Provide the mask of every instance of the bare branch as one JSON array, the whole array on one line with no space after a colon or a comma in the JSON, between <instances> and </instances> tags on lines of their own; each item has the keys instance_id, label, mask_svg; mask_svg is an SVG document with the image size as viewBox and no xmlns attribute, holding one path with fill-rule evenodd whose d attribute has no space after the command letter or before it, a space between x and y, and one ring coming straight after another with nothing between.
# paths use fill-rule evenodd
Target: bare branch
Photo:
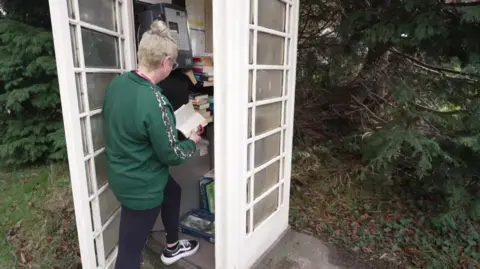
<instances>
[{"instance_id":1,"label":"bare branch","mask_svg":"<svg viewBox=\"0 0 480 269\"><path fill-rule=\"evenodd\" d=\"M446 5L455 6L475 6L480 5L480 0L444 0L444 2L442 2Z\"/></svg>"},{"instance_id":2,"label":"bare branch","mask_svg":"<svg viewBox=\"0 0 480 269\"><path fill-rule=\"evenodd\" d=\"M457 110L445 111L441 111L433 109L426 107L423 106L418 104L414 104L414 106L421 110L430 112L438 114L451 115L461 113L468 113L468 111L464 110Z\"/></svg>"},{"instance_id":3,"label":"bare branch","mask_svg":"<svg viewBox=\"0 0 480 269\"><path fill-rule=\"evenodd\" d=\"M380 121L384 123L386 123L388 122L378 116L372 111L364 104L358 100L358 99L354 97L356 96L351 95L351 96L355 102L363 107L375 118Z\"/></svg>"}]
</instances>

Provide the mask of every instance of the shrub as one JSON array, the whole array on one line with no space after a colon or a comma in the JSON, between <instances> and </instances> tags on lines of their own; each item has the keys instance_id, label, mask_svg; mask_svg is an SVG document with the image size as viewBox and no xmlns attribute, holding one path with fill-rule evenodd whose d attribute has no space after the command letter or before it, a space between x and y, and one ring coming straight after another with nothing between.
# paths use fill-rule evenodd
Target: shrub
<instances>
[{"instance_id":1,"label":"shrub","mask_svg":"<svg viewBox=\"0 0 480 269\"><path fill-rule=\"evenodd\" d=\"M0 165L22 164L66 159L66 152L59 94L52 34L46 30L10 20L0 20L0 129L2 133L0 137Z\"/></svg>"}]
</instances>

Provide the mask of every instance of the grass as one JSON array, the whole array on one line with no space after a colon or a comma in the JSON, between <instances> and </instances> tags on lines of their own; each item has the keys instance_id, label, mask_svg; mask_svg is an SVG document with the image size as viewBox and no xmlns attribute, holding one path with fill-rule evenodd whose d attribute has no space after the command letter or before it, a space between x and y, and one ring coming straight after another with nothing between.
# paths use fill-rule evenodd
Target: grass
<instances>
[{"instance_id":1,"label":"grass","mask_svg":"<svg viewBox=\"0 0 480 269\"><path fill-rule=\"evenodd\" d=\"M0 170L0 190L2 194L0 198L0 240L2 244L0 251L0 268L8 269L12 268L49 269L70 269L81 268L78 247L71 193L67 167L61 164L14 170Z\"/></svg>"},{"instance_id":2,"label":"grass","mask_svg":"<svg viewBox=\"0 0 480 269\"><path fill-rule=\"evenodd\" d=\"M353 158L340 160L332 157L328 151L319 148L297 152L292 175L291 224L297 230L320 237L358 254L360 258L374 264L371 268L396 268L455 269L460 268L469 269L480 268L480 223L469 220L461 222L456 221L448 215L441 215L437 209L435 201L424 197L420 199L414 188L405 190L374 177L361 181L358 176L363 166Z\"/></svg>"},{"instance_id":3,"label":"grass","mask_svg":"<svg viewBox=\"0 0 480 269\"><path fill-rule=\"evenodd\" d=\"M460 223L438 213L433 200L418 198L413 191L409 192L371 177L367 180L360 180L358 176L363 166L354 158L345 158L333 157L327 148L317 147L301 151L297 149L294 158L291 197L291 225L299 231L318 236L356 253L360 262L366 261L372 265L365 268L382 268L469 269L480 268L480 222L467 221ZM81 269L67 166L60 164L15 170L0 170L0 241L3 245L0 249L0 268L59 269Z\"/></svg>"}]
</instances>

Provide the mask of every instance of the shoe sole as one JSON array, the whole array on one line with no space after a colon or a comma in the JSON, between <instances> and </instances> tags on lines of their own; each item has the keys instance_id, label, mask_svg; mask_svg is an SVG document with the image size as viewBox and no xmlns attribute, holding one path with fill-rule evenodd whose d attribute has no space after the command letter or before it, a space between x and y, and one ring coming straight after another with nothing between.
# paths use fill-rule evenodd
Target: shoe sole
<instances>
[{"instance_id":1,"label":"shoe sole","mask_svg":"<svg viewBox=\"0 0 480 269\"><path fill-rule=\"evenodd\" d=\"M188 252L185 252L176 256L171 258L166 258L162 253L161 259L165 266L166 264L167 266L175 263L181 259L194 255L198 251L200 244L198 243L195 249L192 250Z\"/></svg>"}]
</instances>

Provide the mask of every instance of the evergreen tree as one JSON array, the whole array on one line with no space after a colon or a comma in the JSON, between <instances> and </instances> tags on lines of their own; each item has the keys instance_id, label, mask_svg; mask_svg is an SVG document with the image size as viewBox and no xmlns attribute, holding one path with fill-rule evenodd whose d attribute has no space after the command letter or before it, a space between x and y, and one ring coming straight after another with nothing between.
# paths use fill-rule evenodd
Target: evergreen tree
<instances>
[{"instance_id":1,"label":"evergreen tree","mask_svg":"<svg viewBox=\"0 0 480 269\"><path fill-rule=\"evenodd\" d=\"M296 137L305 139L315 133L323 132L324 136L333 138L339 134L358 138L354 148L358 147L365 163L368 176L382 176L385 180L402 184L415 182L415 187L423 188L429 195L440 194L444 197L442 220L452 225L468 219L480 220L480 166L480 95L479 86L480 74L480 6L478 2L448 4L437 0L373 1L356 1L352 0L326 1L304 0L301 12L298 70L298 96L311 103L312 96L321 96L320 104L316 109L327 119L322 130L317 126L299 126ZM301 122L301 117L311 117L313 113L302 113L300 107L297 114L297 123Z\"/></svg>"},{"instance_id":2,"label":"evergreen tree","mask_svg":"<svg viewBox=\"0 0 480 269\"><path fill-rule=\"evenodd\" d=\"M0 139L0 165L33 163L65 159L66 155L58 85L52 35L50 31L50 21L48 9L48 1L38 1L0 1L0 5L5 12L5 18L0 20L0 128L2 132Z\"/></svg>"}]
</instances>

